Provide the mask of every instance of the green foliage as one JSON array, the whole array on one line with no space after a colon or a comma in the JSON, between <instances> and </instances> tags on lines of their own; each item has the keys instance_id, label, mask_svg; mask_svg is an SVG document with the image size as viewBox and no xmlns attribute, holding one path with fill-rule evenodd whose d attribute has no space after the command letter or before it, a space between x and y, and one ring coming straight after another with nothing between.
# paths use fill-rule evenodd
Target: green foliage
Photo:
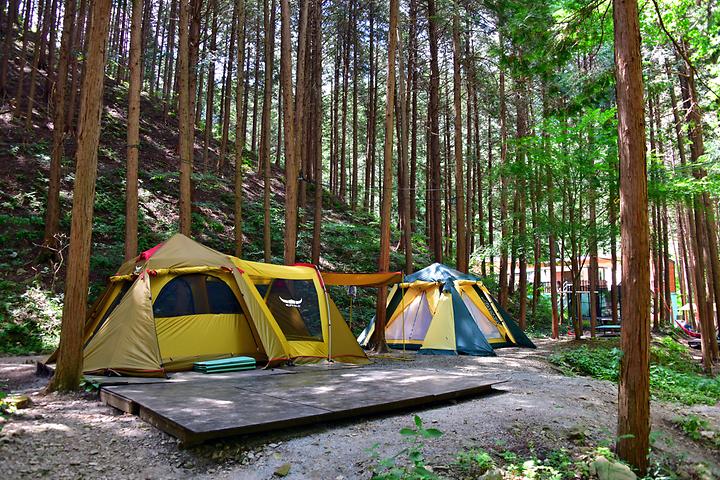
<instances>
[{"instance_id":1,"label":"green foliage","mask_svg":"<svg viewBox=\"0 0 720 480\"><path fill-rule=\"evenodd\" d=\"M720 376L710 378L701 374L700 370L688 353L686 348L668 336L651 346L650 385L652 394L657 399L688 405L699 404L715 405L720 399ZM597 341L590 346L586 344L576 348L569 348L550 356L550 361L557 366L567 375L582 375L614 382L618 382L619 364L622 353L615 343L607 341Z\"/></svg>"},{"instance_id":2,"label":"green foliage","mask_svg":"<svg viewBox=\"0 0 720 480\"><path fill-rule=\"evenodd\" d=\"M60 324L60 316L62 308L62 298L50 291L45 289L38 283L26 285L8 281L0 281L0 341L0 352L16 355L21 355L33 353L47 352L55 347L59 338Z\"/></svg>"},{"instance_id":3,"label":"green foliage","mask_svg":"<svg viewBox=\"0 0 720 480\"><path fill-rule=\"evenodd\" d=\"M691 439L706 446L720 450L720 431L714 430L711 426L709 421L694 414L690 414L683 417L676 418L674 422L683 432L687 436Z\"/></svg>"},{"instance_id":4,"label":"green foliage","mask_svg":"<svg viewBox=\"0 0 720 480\"><path fill-rule=\"evenodd\" d=\"M377 463L372 468L372 480L408 480L435 479L440 478L426 467L424 453L426 441L440 437L443 433L439 430L434 428L425 428L421 418L415 414L414 419L414 426L402 428L400 432L411 444L391 457L381 458L379 451L379 444L375 444L370 450L371 459Z\"/></svg>"},{"instance_id":5,"label":"green foliage","mask_svg":"<svg viewBox=\"0 0 720 480\"><path fill-rule=\"evenodd\" d=\"M483 474L490 469L495 466L495 462L492 456L487 451L477 448L473 448L468 450L464 450L457 454L455 464L462 472L464 477L471 478L475 478Z\"/></svg>"}]
</instances>

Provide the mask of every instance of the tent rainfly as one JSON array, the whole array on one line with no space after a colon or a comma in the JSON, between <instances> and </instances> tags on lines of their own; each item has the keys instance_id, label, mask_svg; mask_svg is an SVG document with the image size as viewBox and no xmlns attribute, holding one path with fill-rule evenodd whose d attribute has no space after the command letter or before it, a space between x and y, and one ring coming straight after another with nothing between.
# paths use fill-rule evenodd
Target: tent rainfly
<instances>
[{"instance_id":1,"label":"tent rainfly","mask_svg":"<svg viewBox=\"0 0 720 480\"><path fill-rule=\"evenodd\" d=\"M435 263L405 278L404 282L394 285L389 293L387 309L386 339L390 347L417 350L421 354L459 354L483 356L494 356L494 348L509 347L535 347L506 311L500 306L477 277L457 271L439 263ZM367 346L374 330L374 318L357 340L361 345Z\"/></svg>"},{"instance_id":2,"label":"tent rainfly","mask_svg":"<svg viewBox=\"0 0 720 480\"><path fill-rule=\"evenodd\" d=\"M327 294L319 272L312 265L282 266L245 261L222 254L179 234L122 265L89 312L85 325L83 373L147 376L163 376L166 372L192 369L193 362L238 356L249 356L270 366L286 362L309 363L326 359L355 363L368 363L367 359L335 305ZM56 359L53 353L47 363Z\"/></svg>"}]
</instances>

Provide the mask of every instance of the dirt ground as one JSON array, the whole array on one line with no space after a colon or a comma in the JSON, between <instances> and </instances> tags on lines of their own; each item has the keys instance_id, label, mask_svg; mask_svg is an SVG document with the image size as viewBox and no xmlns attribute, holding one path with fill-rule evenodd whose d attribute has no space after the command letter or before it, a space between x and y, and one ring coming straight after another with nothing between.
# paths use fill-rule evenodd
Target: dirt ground
<instances>
[{"instance_id":1,"label":"dirt ground","mask_svg":"<svg viewBox=\"0 0 720 480\"><path fill-rule=\"evenodd\" d=\"M613 439L616 419L616 386L608 382L559 375L545 359L550 352L549 342L540 341L538 350L504 349L494 358L408 355L409 360L376 357L375 362L390 369L411 367L472 373L491 379L508 379L494 394L413 411L406 411L248 437L233 438L187 449L179 448L176 440L129 414L123 414L99 402L95 394L43 396L40 392L47 380L35 376L34 357L0 358L0 389L29 394L34 404L6 420L0 433L0 471L5 478L193 478L270 479L283 464L291 465L287 479L367 479L373 462L368 451L376 443L382 456L392 456L408 444L398 430L412 425L415 412L429 425L445 432L442 437L427 443L427 464L443 475L459 450L476 447L499 453L508 450L524 455L544 455L561 447L575 453L585 445L609 444ZM716 429L720 426L720 408L704 406L687 407L655 401L652 406L653 456L683 478L720 478L720 460L718 452L700 446L682 434L671 422L682 414L694 413L707 418ZM711 477L700 477L701 462L709 467Z\"/></svg>"}]
</instances>

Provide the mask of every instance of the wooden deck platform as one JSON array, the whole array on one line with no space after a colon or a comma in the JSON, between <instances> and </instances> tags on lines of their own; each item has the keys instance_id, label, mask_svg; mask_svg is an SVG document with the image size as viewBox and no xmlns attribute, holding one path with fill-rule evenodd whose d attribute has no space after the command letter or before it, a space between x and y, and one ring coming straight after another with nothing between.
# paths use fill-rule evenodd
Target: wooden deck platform
<instances>
[{"instance_id":1,"label":"wooden deck platform","mask_svg":"<svg viewBox=\"0 0 720 480\"><path fill-rule=\"evenodd\" d=\"M503 383L475 376L461 375L418 369L381 369L370 367L342 369L344 368L280 370L275 374L261 374L243 376L242 372L220 378L216 375L193 376L182 381L172 380L156 383L133 383L101 386L100 396L107 404L129 413L137 414L145 421L181 440L184 445L191 445L218 438L287 428L426 405L490 392L493 384Z\"/></svg>"}]
</instances>

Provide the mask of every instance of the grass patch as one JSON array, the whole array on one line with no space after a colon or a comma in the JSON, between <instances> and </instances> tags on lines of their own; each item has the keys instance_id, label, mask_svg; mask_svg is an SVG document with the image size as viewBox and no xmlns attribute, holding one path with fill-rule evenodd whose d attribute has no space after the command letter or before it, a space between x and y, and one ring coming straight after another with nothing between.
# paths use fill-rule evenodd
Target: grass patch
<instances>
[{"instance_id":1,"label":"grass patch","mask_svg":"<svg viewBox=\"0 0 720 480\"><path fill-rule=\"evenodd\" d=\"M664 337L651 344L650 383L651 393L655 399L688 405L699 404L715 405L720 399L720 376L708 377L702 374L700 367L690 355L686 347L670 337ZM596 340L577 347L567 348L550 356L550 361L567 375L580 375L608 381L617 382L619 374L619 363L623 352L618 347L618 340Z\"/></svg>"}]
</instances>

